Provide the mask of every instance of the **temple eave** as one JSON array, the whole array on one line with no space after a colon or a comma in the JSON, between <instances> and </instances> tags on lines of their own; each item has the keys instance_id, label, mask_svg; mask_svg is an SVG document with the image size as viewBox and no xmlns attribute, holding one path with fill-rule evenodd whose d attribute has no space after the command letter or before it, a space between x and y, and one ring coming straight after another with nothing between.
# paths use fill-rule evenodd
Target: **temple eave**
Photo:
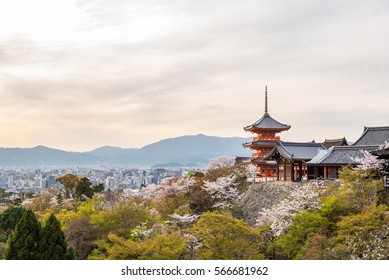
<instances>
[{"instance_id":1,"label":"temple eave","mask_svg":"<svg viewBox=\"0 0 389 280\"><path fill-rule=\"evenodd\" d=\"M255 132L253 133L260 132L268 131L275 132L280 132L285 131L290 129L290 126L283 128L260 128L252 126L247 126L249 127L244 127L244 130L247 132Z\"/></svg>"}]
</instances>

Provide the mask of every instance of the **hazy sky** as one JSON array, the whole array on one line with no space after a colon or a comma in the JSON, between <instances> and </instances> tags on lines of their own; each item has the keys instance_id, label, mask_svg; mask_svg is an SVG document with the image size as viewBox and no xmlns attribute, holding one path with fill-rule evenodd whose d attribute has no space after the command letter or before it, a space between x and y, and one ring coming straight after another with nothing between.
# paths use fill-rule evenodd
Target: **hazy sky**
<instances>
[{"instance_id":1,"label":"hazy sky","mask_svg":"<svg viewBox=\"0 0 389 280\"><path fill-rule=\"evenodd\" d=\"M362 132L364 126L389 125L389 1L331 0L322 1L302 0L275 1L271 0L101 0L97 1L79 0L0 0L0 147L29 147L40 145L75 151L86 151L105 145L128 147L139 147L164 138L203 133L209 135L246 137L243 127L257 121L264 113L264 86L269 88L269 113L277 120L293 127L281 135L284 141L305 141L344 137L354 142Z\"/></svg>"}]
</instances>

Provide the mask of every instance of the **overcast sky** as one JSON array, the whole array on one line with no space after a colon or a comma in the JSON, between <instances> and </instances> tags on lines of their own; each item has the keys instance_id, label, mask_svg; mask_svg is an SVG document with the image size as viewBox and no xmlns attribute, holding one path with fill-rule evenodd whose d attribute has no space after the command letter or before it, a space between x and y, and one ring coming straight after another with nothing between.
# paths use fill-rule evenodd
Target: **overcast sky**
<instances>
[{"instance_id":1,"label":"overcast sky","mask_svg":"<svg viewBox=\"0 0 389 280\"><path fill-rule=\"evenodd\" d=\"M306 141L345 137L353 142L361 135L364 126L380 126L389 124L389 0L322 1L302 0L277 1L271 0L100 0L96 1L82 0L0 0L0 147L30 147L41 145L73 151L86 151L105 145L128 147L140 147L161 139L202 133L207 135L249 137L242 129L259 119L264 113L264 86L269 86L269 113L277 120L292 126L290 131L282 133L281 138L288 141Z\"/></svg>"}]
</instances>

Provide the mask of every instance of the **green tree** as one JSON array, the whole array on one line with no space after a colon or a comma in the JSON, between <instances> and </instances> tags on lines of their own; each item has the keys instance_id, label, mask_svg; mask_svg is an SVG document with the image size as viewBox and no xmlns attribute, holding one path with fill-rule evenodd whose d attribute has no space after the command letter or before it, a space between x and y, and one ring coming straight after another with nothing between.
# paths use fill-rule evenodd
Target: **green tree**
<instances>
[{"instance_id":1,"label":"green tree","mask_svg":"<svg viewBox=\"0 0 389 280\"><path fill-rule=\"evenodd\" d=\"M372 204L377 203L378 196L377 195L383 188L383 182L375 177L375 174L366 170L358 169L348 166L343 168L340 172L340 180L342 183L341 190L340 194L344 200L348 202L357 212L361 212L363 208L371 205Z\"/></svg>"},{"instance_id":2,"label":"green tree","mask_svg":"<svg viewBox=\"0 0 389 280\"><path fill-rule=\"evenodd\" d=\"M299 213L293 218L293 222L288 229L286 233L279 238L276 243L283 251L289 259L302 259L304 255L309 243L308 239L313 236L317 234L320 228L325 229L329 227L329 221L324 217L322 217L319 211L304 211Z\"/></svg>"},{"instance_id":3,"label":"green tree","mask_svg":"<svg viewBox=\"0 0 389 280\"><path fill-rule=\"evenodd\" d=\"M4 212L0 214L0 228L4 233L4 234L8 236L11 231L14 230L18 222L19 222L25 211L23 208L19 207L9 207L9 208L4 211Z\"/></svg>"},{"instance_id":4,"label":"green tree","mask_svg":"<svg viewBox=\"0 0 389 280\"><path fill-rule=\"evenodd\" d=\"M80 179L76 185L75 190L75 197L80 199L84 201L84 197L92 198L93 194L92 184L88 178L84 177Z\"/></svg>"},{"instance_id":5,"label":"green tree","mask_svg":"<svg viewBox=\"0 0 389 280\"><path fill-rule=\"evenodd\" d=\"M206 192L202 185L196 184L190 188L189 193L189 205L190 209L194 211L196 213L201 213L212 210L213 203L210 194Z\"/></svg>"},{"instance_id":6,"label":"green tree","mask_svg":"<svg viewBox=\"0 0 389 280\"><path fill-rule=\"evenodd\" d=\"M262 239L260 233L255 229L250 227L243 221L236 219L229 215L225 215L213 212L205 212L189 232L202 242L202 247L196 253L197 259L218 259L233 260L264 259L264 256L261 252Z\"/></svg>"},{"instance_id":7,"label":"green tree","mask_svg":"<svg viewBox=\"0 0 389 280\"><path fill-rule=\"evenodd\" d=\"M306 244L307 242L307 244L305 252L303 259L314 260L325 260L330 259L330 257L329 250L332 248L331 239L329 238L327 230L324 228L319 228L318 232L315 235L308 237Z\"/></svg>"},{"instance_id":8,"label":"green tree","mask_svg":"<svg viewBox=\"0 0 389 280\"><path fill-rule=\"evenodd\" d=\"M146 240L143 244L142 248L142 252L139 258L147 260L176 260L185 259L189 256L189 251L187 250L186 245L188 241L188 237L183 237L179 231L166 234L158 234Z\"/></svg>"},{"instance_id":9,"label":"green tree","mask_svg":"<svg viewBox=\"0 0 389 280\"><path fill-rule=\"evenodd\" d=\"M336 243L332 257L334 259L389 259L389 240L387 237L389 230L388 222L385 221L384 214L388 207L383 205L378 206L372 205L370 207L366 207L361 213L344 217L338 222L338 234L335 239Z\"/></svg>"},{"instance_id":10,"label":"green tree","mask_svg":"<svg viewBox=\"0 0 389 280\"><path fill-rule=\"evenodd\" d=\"M62 183L64 186L67 198L73 195L75 191L76 186L80 179L80 177L73 174L67 174L65 175L60 177L56 179L56 181Z\"/></svg>"},{"instance_id":11,"label":"green tree","mask_svg":"<svg viewBox=\"0 0 389 280\"><path fill-rule=\"evenodd\" d=\"M41 252L41 258L45 260L62 260L75 258L72 256L72 252L68 250L68 246L63 232L62 232L60 224L56 218L54 214L51 214L41 232L41 237L39 245Z\"/></svg>"},{"instance_id":12,"label":"green tree","mask_svg":"<svg viewBox=\"0 0 389 280\"><path fill-rule=\"evenodd\" d=\"M93 193L98 193L103 192L105 188L104 184L101 183L97 185L93 185L92 187Z\"/></svg>"},{"instance_id":13,"label":"green tree","mask_svg":"<svg viewBox=\"0 0 389 280\"><path fill-rule=\"evenodd\" d=\"M101 240L97 242L98 248L94 249L88 259L97 260L107 259L114 260L133 260L138 259L141 253L141 246L136 242L132 240L124 238L112 233L108 233L107 240Z\"/></svg>"},{"instance_id":14,"label":"green tree","mask_svg":"<svg viewBox=\"0 0 389 280\"><path fill-rule=\"evenodd\" d=\"M149 224L152 222L152 218L148 209L143 205L135 203L133 200L130 200L125 203L122 202L115 205L114 209L106 211L99 212L91 217L91 224L99 229L104 233L107 234L110 232L122 237L129 238L133 228L139 225L143 222L148 222Z\"/></svg>"},{"instance_id":15,"label":"green tree","mask_svg":"<svg viewBox=\"0 0 389 280\"><path fill-rule=\"evenodd\" d=\"M96 242L98 239L102 237L102 233L98 228L94 227L90 224L90 220L86 217L81 218L76 220L68 223L67 228L64 232L67 239L68 245L75 249L75 255L76 259L87 259L89 254L97 247Z\"/></svg>"},{"instance_id":16,"label":"green tree","mask_svg":"<svg viewBox=\"0 0 389 280\"><path fill-rule=\"evenodd\" d=\"M31 210L27 210L22 217L16 226L15 231L9 235L8 242L8 247L5 254L6 259L15 260L32 260L41 259L41 255L40 251L39 246L41 231L41 226L37 219L35 215Z\"/></svg>"},{"instance_id":17,"label":"green tree","mask_svg":"<svg viewBox=\"0 0 389 280\"><path fill-rule=\"evenodd\" d=\"M52 207L53 206L52 199L51 195L48 193L41 193L39 194L30 201L32 202L28 204L27 203L26 208L35 212L42 211L42 212Z\"/></svg>"},{"instance_id":18,"label":"green tree","mask_svg":"<svg viewBox=\"0 0 389 280\"><path fill-rule=\"evenodd\" d=\"M56 195L56 199L59 205L61 205L63 201L63 196L61 192L60 192Z\"/></svg>"},{"instance_id":19,"label":"green tree","mask_svg":"<svg viewBox=\"0 0 389 280\"><path fill-rule=\"evenodd\" d=\"M0 243L0 260L4 259L5 258L5 254L6 248L7 247L5 243L1 242Z\"/></svg>"}]
</instances>

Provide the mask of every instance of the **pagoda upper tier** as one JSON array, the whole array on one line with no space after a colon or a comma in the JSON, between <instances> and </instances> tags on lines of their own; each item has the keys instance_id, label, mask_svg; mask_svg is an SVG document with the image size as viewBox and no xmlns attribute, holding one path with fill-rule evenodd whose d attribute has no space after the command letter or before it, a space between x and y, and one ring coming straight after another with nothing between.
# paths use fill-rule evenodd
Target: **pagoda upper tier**
<instances>
[{"instance_id":1,"label":"pagoda upper tier","mask_svg":"<svg viewBox=\"0 0 389 280\"><path fill-rule=\"evenodd\" d=\"M266 111L262 118L257 121L253 124L245 127L244 128L245 131L251 131L249 132L260 134L265 131L270 131L279 132L284 131L290 129L290 125L283 124L273 119Z\"/></svg>"},{"instance_id":2,"label":"pagoda upper tier","mask_svg":"<svg viewBox=\"0 0 389 280\"><path fill-rule=\"evenodd\" d=\"M270 116L268 112L268 110L267 85L265 88L265 112L261 119L260 119L253 124L245 127L244 128L245 131L250 131L250 132L265 136L267 133L265 132L270 132L270 134L279 132L284 131L290 129L291 126L284 124L281 123L277 121ZM272 138L274 139L254 139L254 141L257 140L274 140L276 141L280 139L278 139Z\"/></svg>"},{"instance_id":3,"label":"pagoda upper tier","mask_svg":"<svg viewBox=\"0 0 389 280\"><path fill-rule=\"evenodd\" d=\"M243 143L243 147L253 150L252 159L251 157L250 163L256 165L259 175L265 177L276 177L276 165L272 162L263 160L272 150L280 139L276 134L286 130L289 130L291 126L279 122L274 119L269 115L268 110L267 85L265 88L265 112L263 116L257 121L254 124L244 127L244 130L255 134L252 141L247 143Z\"/></svg>"}]
</instances>

